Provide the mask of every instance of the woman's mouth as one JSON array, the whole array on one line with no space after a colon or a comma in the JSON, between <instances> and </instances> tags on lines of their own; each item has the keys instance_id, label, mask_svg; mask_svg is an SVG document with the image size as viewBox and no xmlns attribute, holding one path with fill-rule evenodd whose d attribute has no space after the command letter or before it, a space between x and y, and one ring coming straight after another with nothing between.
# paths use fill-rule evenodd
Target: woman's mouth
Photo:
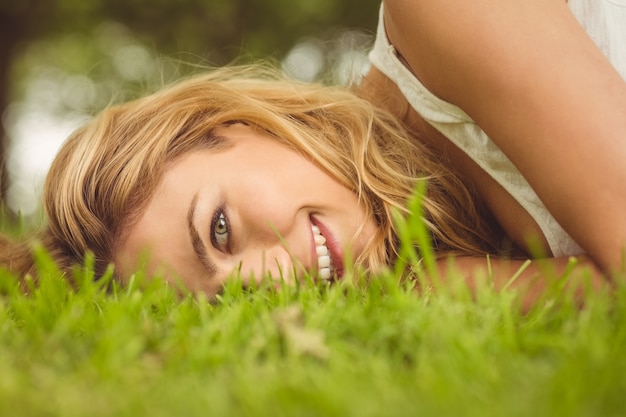
<instances>
[{"instance_id":1,"label":"woman's mouth","mask_svg":"<svg viewBox=\"0 0 626 417\"><path fill-rule=\"evenodd\" d=\"M312 225L313 236L315 244L315 248L317 259L317 267L318 277L324 280L329 280L333 275L335 271L330 254L330 252L327 246L325 237L321 233L317 225Z\"/></svg>"},{"instance_id":2,"label":"woman's mouth","mask_svg":"<svg viewBox=\"0 0 626 417\"><path fill-rule=\"evenodd\" d=\"M343 275L343 255L339 244L330 231L321 223L311 215L311 226L315 250L313 259L317 261L317 265L312 265L313 267L317 266L317 276L321 279L327 281Z\"/></svg>"}]
</instances>

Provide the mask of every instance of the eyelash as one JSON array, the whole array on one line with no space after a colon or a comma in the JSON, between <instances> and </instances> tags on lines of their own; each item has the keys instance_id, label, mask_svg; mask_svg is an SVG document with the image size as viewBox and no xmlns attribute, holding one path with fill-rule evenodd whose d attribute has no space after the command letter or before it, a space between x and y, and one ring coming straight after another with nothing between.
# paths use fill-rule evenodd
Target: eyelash
<instances>
[{"instance_id":1,"label":"eyelash","mask_svg":"<svg viewBox=\"0 0 626 417\"><path fill-rule=\"evenodd\" d=\"M220 205L217 209L213 215L211 222L210 231L210 239L213 246L218 250L225 253L230 253L231 249L231 230L230 223L226 215L224 207ZM224 222L225 232L219 233L217 229L222 218ZM218 238L217 235L226 235L226 243L218 242Z\"/></svg>"}]
</instances>

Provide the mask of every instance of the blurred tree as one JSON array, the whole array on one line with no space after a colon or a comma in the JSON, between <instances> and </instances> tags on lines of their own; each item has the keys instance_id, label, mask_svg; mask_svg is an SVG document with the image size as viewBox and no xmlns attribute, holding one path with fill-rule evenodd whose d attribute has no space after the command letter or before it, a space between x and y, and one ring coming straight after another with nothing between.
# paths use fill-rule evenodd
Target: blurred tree
<instances>
[{"instance_id":1,"label":"blurred tree","mask_svg":"<svg viewBox=\"0 0 626 417\"><path fill-rule=\"evenodd\" d=\"M1 0L0 5L0 114L3 114L8 105L11 85L10 74L12 62L20 46L49 31L51 22L45 17L50 15L57 7L57 0L31 0L19 1ZM4 123L0 123L0 205L4 205L7 187L7 177L5 163L6 137Z\"/></svg>"},{"instance_id":2,"label":"blurred tree","mask_svg":"<svg viewBox=\"0 0 626 417\"><path fill-rule=\"evenodd\" d=\"M0 0L0 114L4 114L10 102L23 95L29 82L24 65L32 65L32 60L22 60L22 67L16 64L26 51L37 56L47 54L45 41L57 39L70 39L82 49L70 57L54 57L66 71L77 73L88 67L89 75L105 78L114 76L112 71L102 68L95 70L99 63L89 61L94 58L94 30L107 22L116 22L129 29L133 37L161 56L172 57L173 61L219 65L226 64L245 54L248 58L271 56L279 59L303 37L315 37L324 43L342 28L354 27L374 30L380 0L113 0ZM7 140L4 124L0 124L0 161L4 161ZM0 205L6 201L7 177L4 168L0 178ZM142 50L129 48L125 54L118 54L117 60L128 56L134 58ZM145 79L139 77L138 81L145 84ZM125 82L134 80L130 75Z\"/></svg>"}]
</instances>

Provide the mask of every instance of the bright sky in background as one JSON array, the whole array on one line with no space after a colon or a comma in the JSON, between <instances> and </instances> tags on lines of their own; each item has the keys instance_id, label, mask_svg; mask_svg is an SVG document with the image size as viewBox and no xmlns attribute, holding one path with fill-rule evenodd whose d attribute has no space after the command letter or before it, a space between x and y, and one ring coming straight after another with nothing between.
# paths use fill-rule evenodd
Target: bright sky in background
<instances>
[{"instance_id":1,"label":"bright sky in background","mask_svg":"<svg viewBox=\"0 0 626 417\"><path fill-rule=\"evenodd\" d=\"M78 113L58 113L58 102L69 94L89 94L89 79L85 77L70 78L51 70L32 80L22 101L13 103L4 115L3 121L10 139L6 164L10 182L7 198L7 203L10 209L28 216L35 214L39 208L39 199L44 180L51 163L59 148L72 131L87 119L86 115ZM75 100L84 98L73 96Z\"/></svg>"}]
</instances>

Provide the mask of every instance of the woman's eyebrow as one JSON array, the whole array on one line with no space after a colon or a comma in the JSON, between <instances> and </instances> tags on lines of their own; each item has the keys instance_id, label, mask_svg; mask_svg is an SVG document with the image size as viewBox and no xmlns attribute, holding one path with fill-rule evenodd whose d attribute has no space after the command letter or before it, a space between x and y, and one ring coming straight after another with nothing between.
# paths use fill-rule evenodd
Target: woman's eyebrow
<instances>
[{"instance_id":1,"label":"woman's eyebrow","mask_svg":"<svg viewBox=\"0 0 626 417\"><path fill-rule=\"evenodd\" d=\"M198 197L197 192L193 197L187 213L187 226L192 246L195 254L200 262L204 267L210 279L216 274L217 270L215 263L209 257L204 243L196 227L195 228L194 218Z\"/></svg>"}]
</instances>

